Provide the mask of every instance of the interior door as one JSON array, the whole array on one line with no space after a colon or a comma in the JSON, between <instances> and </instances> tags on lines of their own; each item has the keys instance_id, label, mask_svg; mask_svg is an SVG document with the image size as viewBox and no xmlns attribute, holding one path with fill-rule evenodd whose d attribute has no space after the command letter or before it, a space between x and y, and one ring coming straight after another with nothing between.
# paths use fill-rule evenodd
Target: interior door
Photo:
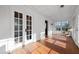
<instances>
[{"instance_id":1,"label":"interior door","mask_svg":"<svg viewBox=\"0 0 79 59\"><path fill-rule=\"evenodd\" d=\"M48 35L48 22L49 21L45 20L45 25L46 23L45 30L45 36L47 39Z\"/></svg>"}]
</instances>

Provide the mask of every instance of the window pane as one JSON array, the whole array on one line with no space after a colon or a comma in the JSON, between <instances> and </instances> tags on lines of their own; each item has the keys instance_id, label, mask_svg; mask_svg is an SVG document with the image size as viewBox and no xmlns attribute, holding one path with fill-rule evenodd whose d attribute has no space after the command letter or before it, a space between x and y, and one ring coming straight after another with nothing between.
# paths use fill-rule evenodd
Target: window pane
<instances>
[{"instance_id":1,"label":"window pane","mask_svg":"<svg viewBox=\"0 0 79 59\"><path fill-rule=\"evenodd\" d=\"M23 34L21 30L19 33L19 36L22 36Z\"/></svg>"},{"instance_id":2,"label":"window pane","mask_svg":"<svg viewBox=\"0 0 79 59\"><path fill-rule=\"evenodd\" d=\"M18 32L15 32L15 37L18 37Z\"/></svg>"},{"instance_id":3,"label":"window pane","mask_svg":"<svg viewBox=\"0 0 79 59\"><path fill-rule=\"evenodd\" d=\"M32 22L30 20L30 25L32 25Z\"/></svg>"},{"instance_id":4,"label":"window pane","mask_svg":"<svg viewBox=\"0 0 79 59\"><path fill-rule=\"evenodd\" d=\"M30 34L30 40L32 38Z\"/></svg>"},{"instance_id":5,"label":"window pane","mask_svg":"<svg viewBox=\"0 0 79 59\"><path fill-rule=\"evenodd\" d=\"M18 12L14 12L14 17L18 18Z\"/></svg>"},{"instance_id":6,"label":"window pane","mask_svg":"<svg viewBox=\"0 0 79 59\"><path fill-rule=\"evenodd\" d=\"M27 37L27 41L28 40L32 38L31 35L28 35Z\"/></svg>"},{"instance_id":7,"label":"window pane","mask_svg":"<svg viewBox=\"0 0 79 59\"><path fill-rule=\"evenodd\" d=\"M30 26L27 26L27 30L30 30Z\"/></svg>"},{"instance_id":8,"label":"window pane","mask_svg":"<svg viewBox=\"0 0 79 59\"><path fill-rule=\"evenodd\" d=\"M27 21L27 25L32 25L31 21Z\"/></svg>"},{"instance_id":9,"label":"window pane","mask_svg":"<svg viewBox=\"0 0 79 59\"><path fill-rule=\"evenodd\" d=\"M18 43L18 38L15 38L15 43Z\"/></svg>"},{"instance_id":10,"label":"window pane","mask_svg":"<svg viewBox=\"0 0 79 59\"><path fill-rule=\"evenodd\" d=\"M30 15L30 20L31 22L32 18Z\"/></svg>"},{"instance_id":11,"label":"window pane","mask_svg":"<svg viewBox=\"0 0 79 59\"><path fill-rule=\"evenodd\" d=\"M15 31L18 31L18 25L15 25Z\"/></svg>"},{"instance_id":12,"label":"window pane","mask_svg":"<svg viewBox=\"0 0 79 59\"><path fill-rule=\"evenodd\" d=\"M22 13L19 13L19 18L22 18L23 17Z\"/></svg>"},{"instance_id":13,"label":"window pane","mask_svg":"<svg viewBox=\"0 0 79 59\"><path fill-rule=\"evenodd\" d=\"M21 36L19 39L19 42L22 42L23 40L23 38Z\"/></svg>"},{"instance_id":14,"label":"window pane","mask_svg":"<svg viewBox=\"0 0 79 59\"><path fill-rule=\"evenodd\" d=\"M15 24L18 24L18 20L19 19L15 18Z\"/></svg>"},{"instance_id":15,"label":"window pane","mask_svg":"<svg viewBox=\"0 0 79 59\"><path fill-rule=\"evenodd\" d=\"M27 21L27 25L30 25L30 21Z\"/></svg>"},{"instance_id":16,"label":"window pane","mask_svg":"<svg viewBox=\"0 0 79 59\"><path fill-rule=\"evenodd\" d=\"M30 30L32 30L32 27L30 25Z\"/></svg>"},{"instance_id":17,"label":"window pane","mask_svg":"<svg viewBox=\"0 0 79 59\"><path fill-rule=\"evenodd\" d=\"M27 20L29 20L29 16L27 14L26 19Z\"/></svg>"},{"instance_id":18,"label":"window pane","mask_svg":"<svg viewBox=\"0 0 79 59\"><path fill-rule=\"evenodd\" d=\"M27 31L27 35L30 35L30 31Z\"/></svg>"},{"instance_id":19,"label":"window pane","mask_svg":"<svg viewBox=\"0 0 79 59\"><path fill-rule=\"evenodd\" d=\"M22 25L22 20L19 20L19 24Z\"/></svg>"},{"instance_id":20,"label":"window pane","mask_svg":"<svg viewBox=\"0 0 79 59\"><path fill-rule=\"evenodd\" d=\"M27 36L27 40L31 39L30 38L30 36Z\"/></svg>"},{"instance_id":21,"label":"window pane","mask_svg":"<svg viewBox=\"0 0 79 59\"><path fill-rule=\"evenodd\" d=\"M30 34L32 34L32 31L30 31Z\"/></svg>"},{"instance_id":22,"label":"window pane","mask_svg":"<svg viewBox=\"0 0 79 59\"><path fill-rule=\"evenodd\" d=\"M22 30L22 26L19 26L19 30Z\"/></svg>"}]
</instances>

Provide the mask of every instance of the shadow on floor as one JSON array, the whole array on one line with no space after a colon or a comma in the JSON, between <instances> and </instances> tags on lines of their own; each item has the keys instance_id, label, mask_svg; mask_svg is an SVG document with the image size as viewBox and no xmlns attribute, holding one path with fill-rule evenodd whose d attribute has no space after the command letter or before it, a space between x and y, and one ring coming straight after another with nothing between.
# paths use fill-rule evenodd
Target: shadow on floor
<instances>
[{"instance_id":1,"label":"shadow on floor","mask_svg":"<svg viewBox=\"0 0 79 59\"><path fill-rule=\"evenodd\" d=\"M66 54L75 54L79 53L79 48L76 46L71 37L62 36L58 35L60 36L57 35L56 37L56 35L52 37L47 39L38 41L40 43L51 49L49 53L53 53L57 52L55 53ZM53 52L54 51L56 52Z\"/></svg>"}]
</instances>

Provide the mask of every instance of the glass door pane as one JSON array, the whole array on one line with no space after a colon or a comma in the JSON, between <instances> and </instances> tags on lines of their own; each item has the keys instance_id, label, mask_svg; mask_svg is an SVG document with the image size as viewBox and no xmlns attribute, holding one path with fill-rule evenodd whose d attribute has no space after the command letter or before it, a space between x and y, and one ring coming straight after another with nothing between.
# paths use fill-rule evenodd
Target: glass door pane
<instances>
[{"instance_id":1,"label":"glass door pane","mask_svg":"<svg viewBox=\"0 0 79 59\"><path fill-rule=\"evenodd\" d=\"M16 43L24 41L23 40L23 14L22 13L14 12L14 33L15 41Z\"/></svg>"},{"instance_id":2,"label":"glass door pane","mask_svg":"<svg viewBox=\"0 0 79 59\"><path fill-rule=\"evenodd\" d=\"M32 27L31 16L27 15L26 18L27 16L26 21L26 30L27 28L26 33L27 37L26 35L27 39L28 40L32 39L31 35L32 37L31 33L32 35L32 29L31 31Z\"/></svg>"}]
</instances>

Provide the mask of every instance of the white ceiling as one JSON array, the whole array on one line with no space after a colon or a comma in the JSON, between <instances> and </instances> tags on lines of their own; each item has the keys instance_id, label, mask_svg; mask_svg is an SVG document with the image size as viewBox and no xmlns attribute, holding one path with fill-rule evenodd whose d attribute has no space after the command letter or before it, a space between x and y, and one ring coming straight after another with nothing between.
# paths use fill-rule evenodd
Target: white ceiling
<instances>
[{"instance_id":1,"label":"white ceiling","mask_svg":"<svg viewBox=\"0 0 79 59\"><path fill-rule=\"evenodd\" d=\"M77 5L66 5L62 8L61 9L59 5L33 5L28 7L30 8L36 12L39 13L44 16L50 19L55 20L61 20L66 19L64 20L68 19L72 19L71 18L73 15L77 7Z\"/></svg>"}]
</instances>

